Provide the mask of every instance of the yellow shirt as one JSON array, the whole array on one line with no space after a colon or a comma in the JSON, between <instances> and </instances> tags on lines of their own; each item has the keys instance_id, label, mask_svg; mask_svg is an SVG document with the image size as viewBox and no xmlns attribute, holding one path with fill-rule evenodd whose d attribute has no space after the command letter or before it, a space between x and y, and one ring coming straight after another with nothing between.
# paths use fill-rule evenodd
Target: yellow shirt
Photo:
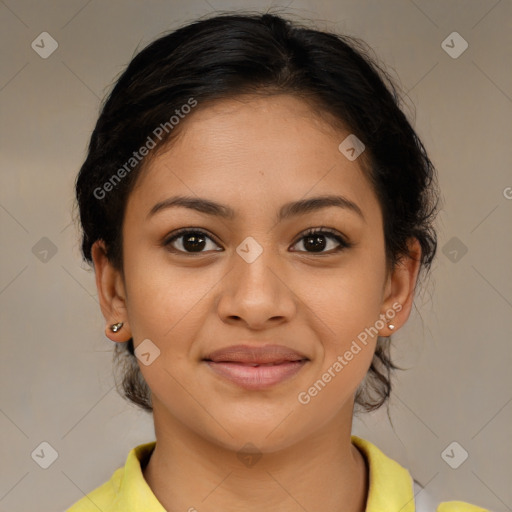
<instances>
[{"instance_id":1,"label":"yellow shirt","mask_svg":"<svg viewBox=\"0 0 512 512\"><path fill-rule=\"evenodd\" d=\"M155 441L136 446L129 453L124 467L117 469L109 480L82 498L72 506L66 512L144 512L166 512L145 480L141 468L141 461L146 462L155 446ZM376 446L368 441L353 435L351 435L352 442L367 458L369 469L369 490L366 508L366 512L420 512L415 503L412 478L409 472L397 462L387 456ZM483 508L459 501L441 502L436 510L421 510L421 512L490 512Z\"/></svg>"}]
</instances>

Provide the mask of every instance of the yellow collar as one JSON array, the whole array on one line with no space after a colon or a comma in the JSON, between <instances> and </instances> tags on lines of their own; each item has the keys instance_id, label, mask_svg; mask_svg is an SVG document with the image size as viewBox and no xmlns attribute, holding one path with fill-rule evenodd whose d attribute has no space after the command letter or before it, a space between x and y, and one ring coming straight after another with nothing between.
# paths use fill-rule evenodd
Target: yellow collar
<instances>
[{"instance_id":1,"label":"yellow collar","mask_svg":"<svg viewBox=\"0 0 512 512\"><path fill-rule=\"evenodd\" d=\"M351 435L352 442L365 456L369 466L369 491L366 512L414 512L415 508L412 479L408 471L397 462L389 458L376 446L370 442L359 437ZM136 446L128 454L124 468L119 468L112 477L111 482L116 488L116 497L115 504L118 509L126 512L134 510L144 510L148 512L166 512L155 496L143 476L140 462L147 459L156 445L155 441Z\"/></svg>"},{"instance_id":2,"label":"yellow collar","mask_svg":"<svg viewBox=\"0 0 512 512\"><path fill-rule=\"evenodd\" d=\"M413 481L409 471L394 460L388 457L374 444L357 436L353 435L351 437L352 442L363 454L368 462L369 468L369 489L366 508L366 512L415 512L415 505L413 489Z\"/></svg>"}]
</instances>

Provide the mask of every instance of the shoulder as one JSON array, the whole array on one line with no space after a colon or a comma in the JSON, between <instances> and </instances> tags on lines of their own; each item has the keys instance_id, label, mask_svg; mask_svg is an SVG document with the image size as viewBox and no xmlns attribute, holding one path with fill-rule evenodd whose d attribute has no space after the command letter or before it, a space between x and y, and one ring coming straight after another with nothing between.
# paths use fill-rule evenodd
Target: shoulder
<instances>
[{"instance_id":1,"label":"shoulder","mask_svg":"<svg viewBox=\"0 0 512 512\"><path fill-rule=\"evenodd\" d=\"M149 457L156 443L155 441L139 445L129 451L124 467L116 469L109 480L84 496L65 511L68 512L113 512L129 512L143 510L147 512L165 512L147 484L142 473L141 463Z\"/></svg>"},{"instance_id":2,"label":"shoulder","mask_svg":"<svg viewBox=\"0 0 512 512\"><path fill-rule=\"evenodd\" d=\"M415 506L416 508L415 512L490 512L489 510L461 501L455 501L441 502L436 507L436 502L428 492L416 481L414 481Z\"/></svg>"},{"instance_id":3,"label":"shoulder","mask_svg":"<svg viewBox=\"0 0 512 512\"><path fill-rule=\"evenodd\" d=\"M491 512L487 509L481 508L481 507L464 502L458 501L450 501L448 502L444 502L439 505L436 512Z\"/></svg>"},{"instance_id":4,"label":"shoulder","mask_svg":"<svg viewBox=\"0 0 512 512\"><path fill-rule=\"evenodd\" d=\"M491 512L486 509L460 501L454 501L440 502L432 497L429 492L413 479L408 470L392 458L388 456L375 445L369 441L352 434L352 442L363 454L368 464L370 481L366 512L394 512L398 510L405 512Z\"/></svg>"},{"instance_id":5,"label":"shoulder","mask_svg":"<svg viewBox=\"0 0 512 512\"><path fill-rule=\"evenodd\" d=\"M118 468L109 480L92 491L85 495L64 512L88 512L100 510L103 512L110 512L119 490L121 480L123 476L124 468Z\"/></svg>"}]
</instances>

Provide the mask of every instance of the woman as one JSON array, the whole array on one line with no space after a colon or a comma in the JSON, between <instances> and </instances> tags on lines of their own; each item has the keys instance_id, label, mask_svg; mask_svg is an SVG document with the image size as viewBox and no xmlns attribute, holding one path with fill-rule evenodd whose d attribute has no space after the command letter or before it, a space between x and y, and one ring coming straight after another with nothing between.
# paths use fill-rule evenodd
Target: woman
<instances>
[{"instance_id":1,"label":"woman","mask_svg":"<svg viewBox=\"0 0 512 512\"><path fill-rule=\"evenodd\" d=\"M484 509L461 502L446 502L434 508L408 471L369 442L351 434L353 411L376 409L385 403L391 390L390 336L407 322L419 277L429 269L438 245L432 224L437 208L436 174L423 146L400 109L398 95L390 79L355 40L302 27L277 16L235 14L199 20L153 42L131 61L104 105L76 184L83 235L82 248L85 259L93 264L107 335L115 343L119 363L124 364L123 389L125 397L153 414L157 441L136 446L110 480L71 507L70 512L89 511L239 510L254 511L342 510L346 512L480 511Z\"/></svg>"}]
</instances>

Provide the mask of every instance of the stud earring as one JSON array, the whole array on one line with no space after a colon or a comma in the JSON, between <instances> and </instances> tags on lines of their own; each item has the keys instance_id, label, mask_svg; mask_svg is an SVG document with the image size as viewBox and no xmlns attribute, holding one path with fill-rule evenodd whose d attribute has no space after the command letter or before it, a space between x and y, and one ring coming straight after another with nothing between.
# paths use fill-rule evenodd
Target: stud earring
<instances>
[{"instance_id":1,"label":"stud earring","mask_svg":"<svg viewBox=\"0 0 512 512\"><path fill-rule=\"evenodd\" d=\"M112 324L110 327L111 331L115 333L119 331L122 327L123 326L123 322L119 322L119 323Z\"/></svg>"},{"instance_id":2,"label":"stud earring","mask_svg":"<svg viewBox=\"0 0 512 512\"><path fill-rule=\"evenodd\" d=\"M388 328L391 330L394 330L395 329L395 325L391 324L388 324Z\"/></svg>"}]
</instances>

